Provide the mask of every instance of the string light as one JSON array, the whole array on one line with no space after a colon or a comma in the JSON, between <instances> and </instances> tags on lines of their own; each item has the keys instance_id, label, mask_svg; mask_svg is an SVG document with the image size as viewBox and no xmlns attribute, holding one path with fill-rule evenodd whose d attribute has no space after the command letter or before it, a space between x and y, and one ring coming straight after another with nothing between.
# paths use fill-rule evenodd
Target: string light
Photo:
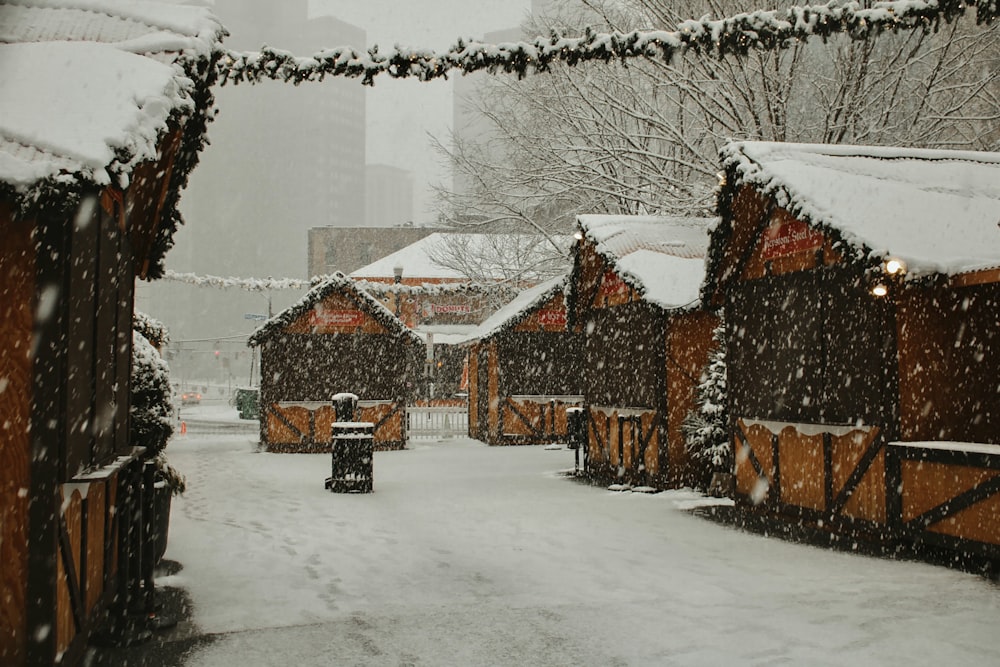
<instances>
[{"instance_id":1,"label":"string light","mask_svg":"<svg viewBox=\"0 0 1000 667\"><path fill-rule=\"evenodd\" d=\"M895 258L890 258L885 265L885 271L891 275L902 274L906 269L905 264L902 260Z\"/></svg>"}]
</instances>

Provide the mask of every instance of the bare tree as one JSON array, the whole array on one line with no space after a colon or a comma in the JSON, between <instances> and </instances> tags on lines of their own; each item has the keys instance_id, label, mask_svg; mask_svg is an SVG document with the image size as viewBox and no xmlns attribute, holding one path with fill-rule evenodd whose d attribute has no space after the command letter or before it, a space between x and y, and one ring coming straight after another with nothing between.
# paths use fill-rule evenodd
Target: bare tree
<instances>
[{"instance_id":1,"label":"bare tree","mask_svg":"<svg viewBox=\"0 0 1000 667\"><path fill-rule=\"evenodd\" d=\"M485 289L485 296L495 309L510 301L522 289L562 274L566 269L570 237L544 234L524 234L487 233L483 234L451 234L443 237L442 242L429 250L428 257L437 265L448 268L467 277L472 284Z\"/></svg>"},{"instance_id":2,"label":"bare tree","mask_svg":"<svg viewBox=\"0 0 1000 667\"><path fill-rule=\"evenodd\" d=\"M482 140L461 139L449 147L437 146L469 185L464 191L438 190L442 218L450 224L536 231L567 230L575 213L709 214L713 209L719 146L733 139L988 149L997 147L1000 135L1000 26L975 26L970 16L936 30L884 34L859 42L842 37L724 57L683 57L672 63L650 59L553 67L550 75L519 80L504 76L483 79L474 104L492 128ZM563 0L553 26L529 25L525 31L536 34L552 26L564 34L581 33L587 26L597 30L677 29L683 20L704 15L727 16L753 8L749 0Z\"/></svg>"}]
</instances>

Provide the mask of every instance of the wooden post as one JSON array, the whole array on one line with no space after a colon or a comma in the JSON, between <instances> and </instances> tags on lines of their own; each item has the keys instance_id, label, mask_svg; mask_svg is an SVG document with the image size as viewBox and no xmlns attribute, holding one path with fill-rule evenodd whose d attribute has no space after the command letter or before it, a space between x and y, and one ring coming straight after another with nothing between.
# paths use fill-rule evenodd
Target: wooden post
<instances>
[{"instance_id":1,"label":"wooden post","mask_svg":"<svg viewBox=\"0 0 1000 667\"><path fill-rule=\"evenodd\" d=\"M58 484L64 451L63 441L65 413L63 408L68 347L65 340L65 312L68 278L66 269L69 246L68 230L72 227L63 220L50 218L39 221L36 231L36 308L34 315L33 347L44 352L34 358L32 384L31 472L28 535L29 552L26 599L27 641L26 658L29 665L52 664L55 660L57 640L57 559L59 555L59 518L61 510Z\"/></svg>"}]
</instances>

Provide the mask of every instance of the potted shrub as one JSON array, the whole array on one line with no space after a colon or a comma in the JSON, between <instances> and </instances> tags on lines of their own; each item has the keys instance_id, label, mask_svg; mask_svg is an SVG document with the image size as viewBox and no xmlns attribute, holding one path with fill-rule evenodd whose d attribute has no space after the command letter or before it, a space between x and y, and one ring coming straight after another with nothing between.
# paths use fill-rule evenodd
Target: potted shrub
<instances>
[{"instance_id":1,"label":"potted shrub","mask_svg":"<svg viewBox=\"0 0 1000 667\"><path fill-rule=\"evenodd\" d=\"M154 486L155 546L155 561L159 562L166 550L170 508L172 495L184 492L185 478L169 464L163 451L174 430L175 412L173 394L169 376L169 368L155 347L139 331L133 331L133 347L131 377L130 438L132 443L146 448L148 457L156 464L156 477Z\"/></svg>"}]
</instances>

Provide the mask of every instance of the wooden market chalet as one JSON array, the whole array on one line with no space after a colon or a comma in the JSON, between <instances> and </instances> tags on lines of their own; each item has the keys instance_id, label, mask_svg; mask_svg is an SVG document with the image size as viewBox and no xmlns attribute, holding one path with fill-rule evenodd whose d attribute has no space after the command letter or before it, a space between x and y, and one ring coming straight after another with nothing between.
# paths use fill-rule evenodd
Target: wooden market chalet
<instances>
[{"instance_id":1,"label":"wooden market chalet","mask_svg":"<svg viewBox=\"0 0 1000 667\"><path fill-rule=\"evenodd\" d=\"M536 269L548 267L553 261L553 243L560 248L568 246L569 237L495 233L453 233L437 232L350 273L363 290L377 298L412 330L425 341L427 352L418 403L465 405L468 391L468 369L466 350L463 345L485 320L492 317L498 306L514 298L519 289L529 288L540 280ZM477 281L470 282L470 277L457 264L456 255L475 259ZM517 256L520 265L511 265L503 258L505 252Z\"/></svg>"},{"instance_id":2,"label":"wooden market chalet","mask_svg":"<svg viewBox=\"0 0 1000 667\"><path fill-rule=\"evenodd\" d=\"M703 282L709 220L700 218L585 215L578 217L578 240L575 246L567 300L568 330L582 336L582 391L586 407L586 448L587 472L598 481L670 489L690 483L693 474L680 425L694 405L695 389L708 357L718 317L702 310L699 294Z\"/></svg>"},{"instance_id":3,"label":"wooden market chalet","mask_svg":"<svg viewBox=\"0 0 1000 667\"><path fill-rule=\"evenodd\" d=\"M1000 154L870 147L748 143L732 143L723 149L725 171L719 206L721 222L713 231L704 299L724 312L726 323L729 427L735 452L736 499L745 512L804 520L836 537L860 535L889 544L923 545L959 553L1000 554L1000 233Z\"/></svg>"},{"instance_id":4,"label":"wooden market chalet","mask_svg":"<svg viewBox=\"0 0 1000 667\"><path fill-rule=\"evenodd\" d=\"M179 220L178 196L203 144L213 75L223 29L206 8L158 3L102 4L98 10L77 2L27 2L0 4L0 91L0 267L4 295L0 307L0 422L6 424L0 443L0 589L0 665L77 664L89 638L99 629L121 639L131 629L130 607L151 590L149 511L152 481L145 450L129 440L129 400L134 280L157 276Z\"/></svg>"},{"instance_id":5,"label":"wooden market chalet","mask_svg":"<svg viewBox=\"0 0 1000 667\"><path fill-rule=\"evenodd\" d=\"M582 367L579 362L580 334L568 330L564 292L568 278L564 275L525 290L516 298L482 323L468 345L469 389L469 431L471 436L491 445L567 442L567 408L582 406Z\"/></svg>"},{"instance_id":6,"label":"wooden market chalet","mask_svg":"<svg viewBox=\"0 0 1000 667\"><path fill-rule=\"evenodd\" d=\"M251 336L247 344L260 348L261 370L260 403L261 445L271 452L329 452L333 424L338 418L331 398L338 393L353 393L359 398L357 420L374 423L374 446L377 450L400 449L405 446L405 412L407 404L414 398L424 364L424 341L373 296L360 289L356 282L339 274L325 279L309 291L300 301L273 318Z\"/></svg>"}]
</instances>

